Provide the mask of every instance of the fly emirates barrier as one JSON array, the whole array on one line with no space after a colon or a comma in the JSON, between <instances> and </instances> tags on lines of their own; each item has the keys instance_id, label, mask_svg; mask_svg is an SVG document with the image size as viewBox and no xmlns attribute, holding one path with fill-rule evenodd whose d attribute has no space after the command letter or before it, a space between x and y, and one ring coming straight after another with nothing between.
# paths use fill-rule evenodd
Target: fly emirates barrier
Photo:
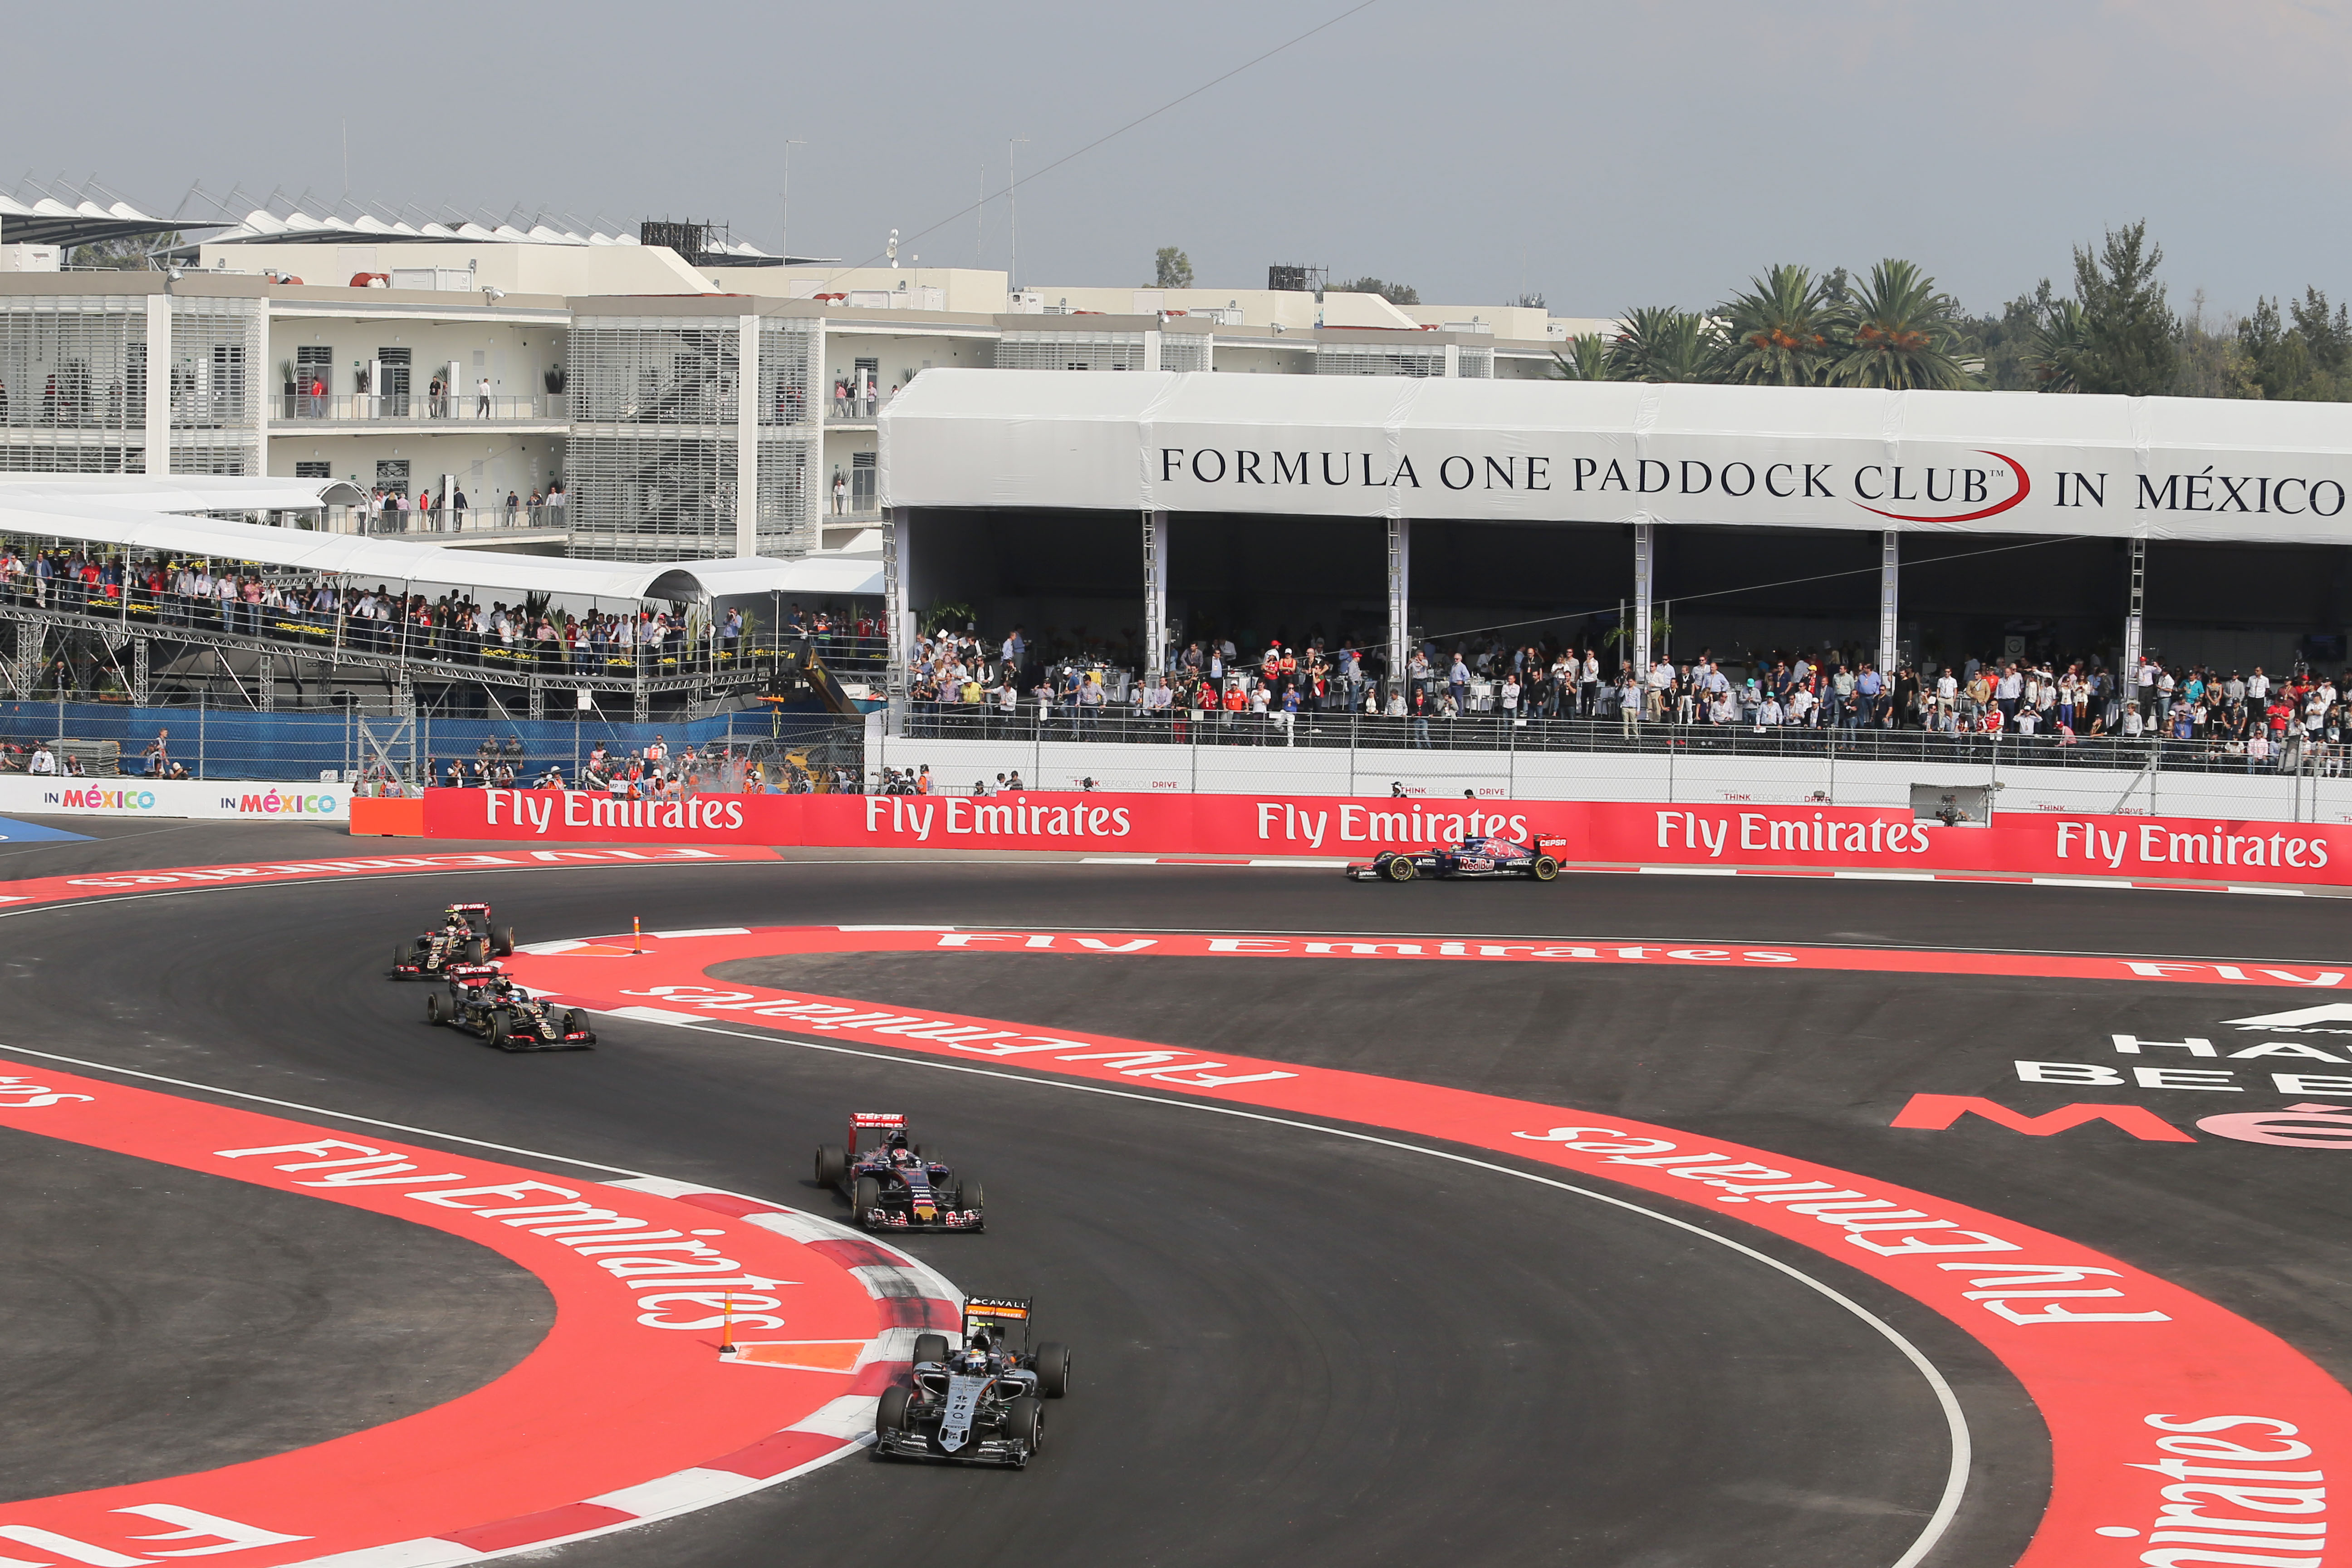
<instances>
[{"instance_id":1,"label":"fly emirates barrier","mask_svg":"<svg viewBox=\"0 0 2352 1568\"><path fill-rule=\"evenodd\" d=\"M556 844L716 844L921 849L1022 849L1141 856L1208 855L1319 859L1368 858L1382 849L1424 847L1482 834L1557 837L1564 864L1795 871L2073 877L2335 887L2352 879L2352 827L2207 818L2031 815L1977 827L1919 823L1906 810L1793 806L1684 806L1632 803L1386 801L1349 798L1034 793L991 797L704 795L683 800L625 801L574 791L434 789L418 799L352 802L352 833Z\"/></svg>"}]
</instances>

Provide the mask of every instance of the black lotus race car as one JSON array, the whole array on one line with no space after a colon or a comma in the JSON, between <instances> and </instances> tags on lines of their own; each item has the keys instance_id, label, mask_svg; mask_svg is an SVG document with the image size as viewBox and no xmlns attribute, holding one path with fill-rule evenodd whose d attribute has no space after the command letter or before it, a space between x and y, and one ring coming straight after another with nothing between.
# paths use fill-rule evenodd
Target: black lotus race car
<instances>
[{"instance_id":1,"label":"black lotus race car","mask_svg":"<svg viewBox=\"0 0 2352 1568\"><path fill-rule=\"evenodd\" d=\"M814 1177L817 1184L841 1192L849 1201L854 1224L869 1230L950 1230L976 1232L984 1229L984 1196L981 1183L925 1154L921 1145L909 1142L903 1113L853 1113L845 1146L821 1146L815 1153Z\"/></svg>"},{"instance_id":2,"label":"black lotus race car","mask_svg":"<svg viewBox=\"0 0 2352 1568\"><path fill-rule=\"evenodd\" d=\"M1549 836L1538 836L1532 846L1496 837L1465 837L1458 847L1407 852L1382 851L1370 862L1350 862L1345 868L1349 879L1403 882L1421 878L1460 879L1523 878L1549 883L1559 875L1558 851L1566 841Z\"/></svg>"},{"instance_id":3,"label":"black lotus race car","mask_svg":"<svg viewBox=\"0 0 2352 1568\"><path fill-rule=\"evenodd\" d=\"M397 979L436 979L486 975L496 972L489 959L511 954L515 945L512 927L498 930L491 925L491 906L483 903L447 905L439 929L418 935L407 947L396 947L391 977Z\"/></svg>"},{"instance_id":4,"label":"black lotus race car","mask_svg":"<svg viewBox=\"0 0 2352 1568\"><path fill-rule=\"evenodd\" d=\"M584 1014L577 1009L559 1009L517 986L492 965L488 975L451 977L446 997L440 992L427 994L425 1011L427 1024L451 1026L476 1035L506 1052L593 1048L596 1038Z\"/></svg>"},{"instance_id":5,"label":"black lotus race car","mask_svg":"<svg viewBox=\"0 0 2352 1568\"><path fill-rule=\"evenodd\" d=\"M877 1405L875 1456L1024 1467L1042 1447L1042 1402L1068 1393L1071 1352L1058 1341L1030 1345L1032 1299L971 1297L964 1305L961 1348L951 1348L944 1334L926 1333L916 1338L909 1383L884 1390Z\"/></svg>"}]
</instances>

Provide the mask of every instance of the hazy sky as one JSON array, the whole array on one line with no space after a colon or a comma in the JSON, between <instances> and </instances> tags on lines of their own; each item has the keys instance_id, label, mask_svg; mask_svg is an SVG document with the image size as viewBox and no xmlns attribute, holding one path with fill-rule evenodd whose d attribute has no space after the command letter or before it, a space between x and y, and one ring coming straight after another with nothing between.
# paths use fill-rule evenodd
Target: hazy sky
<instances>
[{"instance_id":1,"label":"hazy sky","mask_svg":"<svg viewBox=\"0 0 2352 1568\"><path fill-rule=\"evenodd\" d=\"M1261 287L1272 260L1408 280L1431 302L1493 303L1534 288L1561 314L1609 314L1640 303L1706 304L1776 260L1861 268L1890 253L1916 258L1972 310L1986 310L2068 267L2069 246L2141 216L2163 244L2176 306L2201 287L2217 310L2312 284L2347 295L2352 4L2331 0L1978 0L1969 4L1678 0L1612 5L1381 1L1019 191L1021 273L1042 285L1149 283L1156 247L1181 245L1205 287ZM1009 137L1033 170L1350 6L1356 0L1199 0L1184 6L1026 4L496 4L37 7L10 7L11 137L0 180L90 174L139 204L171 209L189 186L341 195L345 121L355 198L505 212L518 202L626 225L650 215L719 219L764 247L777 242L782 142L792 137L793 248L862 259L896 226L913 236L1004 184ZM1003 200L906 243L929 264L1005 266L1010 229Z\"/></svg>"}]
</instances>

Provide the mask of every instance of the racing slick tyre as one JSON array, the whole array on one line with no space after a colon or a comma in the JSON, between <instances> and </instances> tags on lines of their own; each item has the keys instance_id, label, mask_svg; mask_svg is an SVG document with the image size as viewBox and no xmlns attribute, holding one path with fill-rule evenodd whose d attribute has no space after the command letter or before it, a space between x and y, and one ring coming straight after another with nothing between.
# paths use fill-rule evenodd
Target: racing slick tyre
<instances>
[{"instance_id":1,"label":"racing slick tyre","mask_svg":"<svg viewBox=\"0 0 2352 1568\"><path fill-rule=\"evenodd\" d=\"M1381 873L1388 879L1400 883L1413 880L1417 873L1415 865L1410 858L1402 856L1393 856L1381 866Z\"/></svg>"},{"instance_id":2,"label":"racing slick tyre","mask_svg":"<svg viewBox=\"0 0 2352 1568\"><path fill-rule=\"evenodd\" d=\"M1024 1395L1012 1401L1007 1407L1004 1433L1007 1439L1022 1443L1033 1456L1042 1448L1042 1406L1035 1397Z\"/></svg>"},{"instance_id":3,"label":"racing slick tyre","mask_svg":"<svg viewBox=\"0 0 2352 1568\"><path fill-rule=\"evenodd\" d=\"M509 1051L517 1048L514 1039L516 1020L513 1013L501 1009L493 1014L489 1024L488 1043L501 1051Z\"/></svg>"},{"instance_id":4,"label":"racing slick tyre","mask_svg":"<svg viewBox=\"0 0 2352 1568\"><path fill-rule=\"evenodd\" d=\"M911 1353L913 1363L944 1363L950 1352L950 1343L946 1336L932 1331L917 1336Z\"/></svg>"},{"instance_id":5,"label":"racing slick tyre","mask_svg":"<svg viewBox=\"0 0 2352 1568\"><path fill-rule=\"evenodd\" d=\"M565 1036L589 1034L589 1025L585 1015L578 1009L570 1009L563 1015L562 1028ZM590 1040L593 1044L593 1034Z\"/></svg>"},{"instance_id":6,"label":"racing slick tyre","mask_svg":"<svg viewBox=\"0 0 2352 1568\"><path fill-rule=\"evenodd\" d=\"M474 938L467 941L464 949L464 962L474 964L479 964L485 962L488 956L486 944L482 939Z\"/></svg>"},{"instance_id":7,"label":"racing slick tyre","mask_svg":"<svg viewBox=\"0 0 2352 1568\"><path fill-rule=\"evenodd\" d=\"M902 1430L906 1424L906 1415L911 1392L904 1386L893 1386L884 1391L878 1399L876 1414L876 1429L877 1436L886 1436Z\"/></svg>"},{"instance_id":8,"label":"racing slick tyre","mask_svg":"<svg viewBox=\"0 0 2352 1568\"><path fill-rule=\"evenodd\" d=\"M845 1178L847 1166L845 1152L838 1146L820 1146L815 1152L814 1174L816 1184L828 1189L839 1187Z\"/></svg>"},{"instance_id":9,"label":"racing slick tyre","mask_svg":"<svg viewBox=\"0 0 2352 1568\"><path fill-rule=\"evenodd\" d=\"M1560 870L1556 859L1549 856L1537 856L1532 863L1531 871L1533 878L1539 881L1548 882L1556 879Z\"/></svg>"},{"instance_id":10,"label":"racing slick tyre","mask_svg":"<svg viewBox=\"0 0 2352 1568\"><path fill-rule=\"evenodd\" d=\"M513 927L508 927L496 933L490 941L490 951L497 956L509 956L515 952L515 939Z\"/></svg>"},{"instance_id":11,"label":"racing slick tyre","mask_svg":"<svg viewBox=\"0 0 2352 1568\"><path fill-rule=\"evenodd\" d=\"M984 1186L978 1179L965 1178L960 1182L956 1191L954 1206L960 1210L980 1210L984 1208Z\"/></svg>"},{"instance_id":12,"label":"racing slick tyre","mask_svg":"<svg viewBox=\"0 0 2352 1568\"><path fill-rule=\"evenodd\" d=\"M442 1026L446 1020L442 997L437 994L428 994L425 999L425 1017L429 1026Z\"/></svg>"},{"instance_id":13,"label":"racing slick tyre","mask_svg":"<svg viewBox=\"0 0 2352 1568\"><path fill-rule=\"evenodd\" d=\"M852 1185L850 1200L852 1224L863 1228L866 1226L869 1215L879 1206L879 1184L872 1176L859 1176Z\"/></svg>"},{"instance_id":14,"label":"racing slick tyre","mask_svg":"<svg viewBox=\"0 0 2352 1568\"><path fill-rule=\"evenodd\" d=\"M1048 1398L1060 1398L1066 1394L1069 1385L1071 1355L1068 1347L1061 1342L1044 1342L1037 1347L1034 1359L1038 1376L1037 1386L1040 1394Z\"/></svg>"},{"instance_id":15,"label":"racing slick tyre","mask_svg":"<svg viewBox=\"0 0 2352 1568\"><path fill-rule=\"evenodd\" d=\"M393 971L396 976L404 963L409 963L411 951L406 945L395 945Z\"/></svg>"}]
</instances>

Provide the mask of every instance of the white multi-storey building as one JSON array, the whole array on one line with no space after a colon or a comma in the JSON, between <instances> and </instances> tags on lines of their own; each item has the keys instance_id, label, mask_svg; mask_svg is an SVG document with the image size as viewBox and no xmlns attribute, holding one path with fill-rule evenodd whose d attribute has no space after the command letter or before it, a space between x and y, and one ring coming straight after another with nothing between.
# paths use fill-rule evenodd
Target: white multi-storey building
<instances>
[{"instance_id":1,"label":"white multi-storey building","mask_svg":"<svg viewBox=\"0 0 2352 1568\"><path fill-rule=\"evenodd\" d=\"M539 546L616 561L805 553L845 544L882 520L876 483L877 416L911 379L936 367L1515 378L1549 374L1568 336L1608 325L1517 307L1397 307L1376 296L1268 289L1009 289L1005 273L970 269L693 265L666 247L480 230L419 238L353 233L295 243L257 215L236 237L203 245L195 265L169 272L60 270L58 247L0 248L0 470L247 473L346 479L377 495L431 498L445 509L445 542ZM332 525L391 529L400 518L352 514ZM565 505L529 511L560 489Z\"/></svg>"}]
</instances>

